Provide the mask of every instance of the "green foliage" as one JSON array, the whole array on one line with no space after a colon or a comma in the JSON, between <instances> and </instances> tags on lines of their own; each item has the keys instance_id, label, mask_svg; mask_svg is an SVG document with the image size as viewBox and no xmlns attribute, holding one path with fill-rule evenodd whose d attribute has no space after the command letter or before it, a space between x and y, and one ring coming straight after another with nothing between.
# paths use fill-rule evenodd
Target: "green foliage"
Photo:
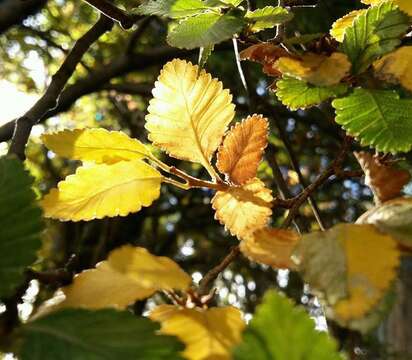
<instances>
[{"instance_id":1,"label":"green foliage","mask_svg":"<svg viewBox=\"0 0 412 360\"><path fill-rule=\"evenodd\" d=\"M358 74L366 70L375 59L391 51L401 43L400 38L407 30L409 26L409 19L407 15L401 11L391 2L383 2L382 4L372 7L356 18L352 26L348 27L345 32L342 48L352 62L353 74Z\"/></svg>"},{"instance_id":2,"label":"green foliage","mask_svg":"<svg viewBox=\"0 0 412 360\"><path fill-rule=\"evenodd\" d=\"M35 194L31 188L33 180L19 160L3 156L0 160L0 254L0 297L4 297L11 296L14 289L22 282L25 269L35 261L36 257L36 252L39 248L41 244L40 239L40 233L43 229L43 224L41 218L41 209L36 205L35 198Z\"/></svg>"},{"instance_id":3,"label":"green foliage","mask_svg":"<svg viewBox=\"0 0 412 360\"><path fill-rule=\"evenodd\" d=\"M21 355L21 360L62 360L85 359L89 360L108 359L120 359L125 360L130 359L154 360L165 359L181 359L178 353L184 347L172 337L155 334L160 326L146 318L139 318L128 312L124 311L107 310L91 311L79 309L68 309L37 319L26 324L22 329L24 336L24 342L22 346Z\"/></svg>"},{"instance_id":4,"label":"green foliage","mask_svg":"<svg viewBox=\"0 0 412 360\"><path fill-rule=\"evenodd\" d=\"M252 23L248 29L253 32L258 32L268 28L272 28L277 25L281 24L292 19L293 14L286 10L285 8L281 7L266 6L266 7L247 12L244 18Z\"/></svg>"},{"instance_id":5,"label":"green foliage","mask_svg":"<svg viewBox=\"0 0 412 360\"><path fill-rule=\"evenodd\" d=\"M343 84L339 84L327 87L323 87L311 85L301 80L300 80L285 76L276 83L276 95L281 102L291 110L305 109L311 106L319 104L328 99L344 95L348 89L347 85Z\"/></svg>"},{"instance_id":6,"label":"green foliage","mask_svg":"<svg viewBox=\"0 0 412 360\"><path fill-rule=\"evenodd\" d=\"M198 14L205 10L209 8L205 2L201 0L147 0L138 7L136 13L143 15L151 15L164 16L176 19Z\"/></svg>"},{"instance_id":7,"label":"green foliage","mask_svg":"<svg viewBox=\"0 0 412 360\"><path fill-rule=\"evenodd\" d=\"M338 353L334 341L329 338L327 334L315 330L314 322L308 315L303 308L295 307L291 301L287 298L274 291L268 291L265 296L263 302L257 309L254 317L249 324L243 334L243 341L234 351L234 360L250 360L253 353L253 360L337 360L342 358Z\"/></svg>"},{"instance_id":8,"label":"green foliage","mask_svg":"<svg viewBox=\"0 0 412 360\"><path fill-rule=\"evenodd\" d=\"M408 99L400 99L398 94L394 91L374 90L369 90L358 88L350 95L344 98L334 100L332 104L336 111L336 122L341 125L347 131L349 135L359 138L362 145L371 145L379 151L392 153L409 151L412 147L411 139L412 137L412 100Z\"/></svg>"},{"instance_id":9,"label":"green foliage","mask_svg":"<svg viewBox=\"0 0 412 360\"><path fill-rule=\"evenodd\" d=\"M169 32L167 40L170 45L175 47L182 48L191 49L199 47L207 47L221 42L225 40L230 39L233 35L241 30L244 24L243 20L235 15L232 11L223 15L212 13L206 13L191 17L181 21Z\"/></svg>"}]
</instances>

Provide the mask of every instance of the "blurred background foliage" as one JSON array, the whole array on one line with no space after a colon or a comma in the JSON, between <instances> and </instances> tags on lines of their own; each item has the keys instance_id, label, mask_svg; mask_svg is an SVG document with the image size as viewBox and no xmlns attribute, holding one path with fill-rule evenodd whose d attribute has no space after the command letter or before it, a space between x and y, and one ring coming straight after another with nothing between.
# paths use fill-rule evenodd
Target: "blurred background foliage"
<instances>
[{"instance_id":1,"label":"blurred background foliage","mask_svg":"<svg viewBox=\"0 0 412 360\"><path fill-rule=\"evenodd\" d=\"M36 186L41 196L68 174L73 173L78 163L57 157L40 143L39 136L42 132L81 127L101 127L123 131L145 142L144 120L153 85L162 66L172 57L182 57L197 63L197 52L172 49L164 42L168 24L166 19L151 17L141 19L136 28L126 31L116 26L91 47L79 65L66 90L74 86L79 88L67 109L63 108L35 128L28 149L28 165L36 179ZM183 191L163 185L161 197L150 207L130 216L76 223L48 221L40 260L35 267L40 270L63 267L74 254L73 268L76 272L92 267L99 261L106 258L109 251L123 244L130 244L147 247L153 254L173 257L197 281L211 268L221 260L238 240L230 236L216 220L209 204L213 194L208 190ZM206 66L207 70L220 79L233 95L239 120L249 114L263 112L271 121L270 146L265 159L260 166L259 175L277 195L278 190L272 167L274 157L279 165L291 196L302 190L302 183L291 161L291 154L298 162L305 184L311 183L335 157L342 139L341 129L333 122L333 112L328 104L305 111L290 112L279 103L269 89L273 80L262 73L260 65L246 62L242 64L248 82L248 93L243 87L239 75L231 41L217 46ZM73 44L97 19L97 12L83 1L49 0L37 14L28 17L20 24L10 28L0 36L0 78L11 82L24 92L41 94ZM285 271L276 271L241 258L231 265L216 282L218 303L239 306L247 315L253 312L263 293L270 287L280 288L299 303L307 305L321 328L325 326L318 303L296 274ZM313 195L326 227L341 222L352 222L372 205L372 194L360 178L332 179ZM294 8L295 17L288 29L294 30L289 35L327 33L333 21L354 8L353 1L341 0L322 0L318 1L291 1L291 3L315 5ZM371 359L374 351L384 351L374 339L362 339L356 335L329 324L334 329L343 347L356 358ZM310 206L306 204L302 207L300 220L306 230L315 230L319 228ZM206 178L206 174L196 165L168 158L166 162L182 168L198 177ZM48 298L55 289L41 286L32 306L36 307L42 300ZM154 298L145 303L136 304L133 311L142 312L158 300ZM273 224L279 224L285 216L284 211L274 209ZM354 157L347 159L346 168L352 170L360 169ZM250 0L251 6L272 5L273 1ZM270 29L259 35L262 39L274 37L274 30ZM130 1L117 0L119 6L130 7ZM279 137L279 127L285 130L285 138ZM239 39L239 46L244 49L248 44ZM100 80L103 73L108 74L108 79ZM287 150L284 139L291 146Z\"/></svg>"}]
</instances>

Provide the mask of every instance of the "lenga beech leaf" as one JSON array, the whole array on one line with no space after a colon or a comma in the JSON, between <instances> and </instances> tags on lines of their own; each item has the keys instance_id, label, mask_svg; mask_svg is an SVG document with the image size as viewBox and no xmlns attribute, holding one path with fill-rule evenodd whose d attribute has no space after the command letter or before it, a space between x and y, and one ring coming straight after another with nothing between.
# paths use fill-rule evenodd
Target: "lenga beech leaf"
<instances>
[{"instance_id":1,"label":"lenga beech leaf","mask_svg":"<svg viewBox=\"0 0 412 360\"><path fill-rule=\"evenodd\" d=\"M271 190L267 189L262 181L256 178L249 181L245 184L241 186L233 186L224 191L217 191L212 200L212 206L215 211L215 218L228 229L229 232L240 239L244 238L252 233L256 230L265 227L272 213L272 199Z\"/></svg>"},{"instance_id":2,"label":"lenga beech leaf","mask_svg":"<svg viewBox=\"0 0 412 360\"><path fill-rule=\"evenodd\" d=\"M160 333L168 335L174 335L186 345L183 355L186 359L195 360L209 360L213 359L226 360L231 360L231 349L240 342L241 334L245 325L239 310L233 307L229 307L202 309L193 309L183 308L173 305L160 305L153 309L149 316L153 320L157 321L161 323L161 328Z\"/></svg>"},{"instance_id":3,"label":"lenga beech leaf","mask_svg":"<svg viewBox=\"0 0 412 360\"><path fill-rule=\"evenodd\" d=\"M200 163L213 174L214 170L210 164L210 159L221 142L228 125L234 117L234 106L231 102L232 98L228 90L224 90L221 83L203 70L198 74L199 68L186 61L175 59L164 66L153 91L154 98L150 102L146 119L146 127L151 141L172 156L181 159Z\"/></svg>"},{"instance_id":4,"label":"lenga beech leaf","mask_svg":"<svg viewBox=\"0 0 412 360\"><path fill-rule=\"evenodd\" d=\"M162 177L159 172L141 160L119 162L112 165L102 164L78 168L75 174L68 176L65 180L60 182L57 189L53 189L42 199L42 206L45 212L45 216L65 221L70 220L75 221L84 220L99 219L104 217L125 216L131 212L137 212L144 206L150 206L154 200L159 197Z\"/></svg>"},{"instance_id":5,"label":"lenga beech leaf","mask_svg":"<svg viewBox=\"0 0 412 360\"><path fill-rule=\"evenodd\" d=\"M268 127L268 121L260 115L254 114L232 127L226 136L217 154L217 167L220 172L224 173L231 182L235 184L243 184L256 176L258 166L261 160L264 150L267 145Z\"/></svg>"},{"instance_id":6,"label":"lenga beech leaf","mask_svg":"<svg viewBox=\"0 0 412 360\"><path fill-rule=\"evenodd\" d=\"M361 10L355 10L351 12L339 19L334 22L330 31L331 36L336 40L341 43L344 39L344 35L347 28L351 26L356 18L360 15L366 12L366 8Z\"/></svg>"},{"instance_id":7,"label":"lenga beech leaf","mask_svg":"<svg viewBox=\"0 0 412 360\"><path fill-rule=\"evenodd\" d=\"M72 284L61 289L64 296L53 308L74 307L97 309L111 307L119 309L123 309L137 300L143 300L159 290L186 290L191 282L191 277L187 274L172 260L166 257L160 257L152 255L144 248L126 245L112 251L109 255L108 259L97 264L95 268L86 270L77 275Z\"/></svg>"},{"instance_id":8,"label":"lenga beech leaf","mask_svg":"<svg viewBox=\"0 0 412 360\"><path fill-rule=\"evenodd\" d=\"M298 263L298 268L304 279L327 303L327 315L346 326L350 326L352 321L362 319L380 303L396 277L396 270L399 265L400 254L395 239L381 232L372 225L340 224L324 232L316 232L303 236L296 249L295 255Z\"/></svg>"},{"instance_id":9,"label":"lenga beech leaf","mask_svg":"<svg viewBox=\"0 0 412 360\"><path fill-rule=\"evenodd\" d=\"M412 2L409 0L392 0L392 1L395 5L399 6L399 8L410 16L412 16ZM364 4L373 5L377 5L387 0L361 0Z\"/></svg>"},{"instance_id":10,"label":"lenga beech leaf","mask_svg":"<svg viewBox=\"0 0 412 360\"><path fill-rule=\"evenodd\" d=\"M129 137L124 133L117 131L110 131L100 128L94 129L84 129L66 130L55 133L47 134L42 135L42 140L45 146L60 156L77 160L111 164L124 160L130 160L141 159L150 155L149 151L144 144L137 140Z\"/></svg>"},{"instance_id":11,"label":"lenga beech leaf","mask_svg":"<svg viewBox=\"0 0 412 360\"><path fill-rule=\"evenodd\" d=\"M246 237L240 244L240 251L251 260L260 263L276 268L286 268L291 269L295 268L295 265L291 258L292 253L300 238L299 234L290 230L271 228L264 228L254 232L252 235Z\"/></svg>"},{"instance_id":12,"label":"lenga beech leaf","mask_svg":"<svg viewBox=\"0 0 412 360\"><path fill-rule=\"evenodd\" d=\"M283 74L304 81L317 86L329 86L337 84L346 76L348 75L351 67L351 65L346 55L342 53L335 52L328 56L309 53L302 55L301 59L296 59L288 57L282 57L273 65Z\"/></svg>"},{"instance_id":13,"label":"lenga beech leaf","mask_svg":"<svg viewBox=\"0 0 412 360\"><path fill-rule=\"evenodd\" d=\"M373 66L376 77L387 82L396 84L399 83L407 90L412 91L412 75L410 70L412 66L412 46L404 46L399 48L378 60L374 62Z\"/></svg>"},{"instance_id":14,"label":"lenga beech leaf","mask_svg":"<svg viewBox=\"0 0 412 360\"><path fill-rule=\"evenodd\" d=\"M409 171L397 168L380 162L378 158L369 153L363 152L357 152L355 155L365 174L365 184L370 187L375 197L375 202L379 203L399 197L404 186L408 183L411 178Z\"/></svg>"}]
</instances>

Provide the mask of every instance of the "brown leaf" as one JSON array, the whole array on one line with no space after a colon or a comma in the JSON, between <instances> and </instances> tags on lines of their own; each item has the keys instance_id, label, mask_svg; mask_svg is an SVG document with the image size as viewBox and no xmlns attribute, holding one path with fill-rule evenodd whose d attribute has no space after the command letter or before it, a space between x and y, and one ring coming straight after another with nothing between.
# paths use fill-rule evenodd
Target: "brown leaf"
<instances>
[{"instance_id":1,"label":"brown leaf","mask_svg":"<svg viewBox=\"0 0 412 360\"><path fill-rule=\"evenodd\" d=\"M267 145L268 125L268 120L261 115L254 114L232 127L230 131L225 138L223 143L219 148L217 156L217 167L219 171L225 174L232 183L240 185L245 183L256 176L258 166L261 160L264 149Z\"/></svg>"},{"instance_id":2,"label":"brown leaf","mask_svg":"<svg viewBox=\"0 0 412 360\"><path fill-rule=\"evenodd\" d=\"M287 51L281 47L274 45L270 43L260 43L251 46L240 52L240 58L243 60L248 60L252 61L257 62L263 65L263 72L270 76L278 77L282 75L277 68L273 66L278 59L282 57L288 57L295 58L295 56Z\"/></svg>"},{"instance_id":3,"label":"brown leaf","mask_svg":"<svg viewBox=\"0 0 412 360\"><path fill-rule=\"evenodd\" d=\"M378 204L395 198L399 196L404 185L408 183L411 178L410 174L408 171L396 168L390 165L384 164L375 156L366 152L357 152L355 155L365 173L365 182L371 189L375 196L375 200Z\"/></svg>"},{"instance_id":4,"label":"brown leaf","mask_svg":"<svg viewBox=\"0 0 412 360\"><path fill-rule=\"evenodd\" d=\"M299 234L291 230L271 228L263 228L255 232L250 236L246 237L240 244L240 249L244 255L248 257L251 260L277 268L284 268L293 269L295 265L291 258L294 249L300 238Z\"/></svg>"}]
</instances>

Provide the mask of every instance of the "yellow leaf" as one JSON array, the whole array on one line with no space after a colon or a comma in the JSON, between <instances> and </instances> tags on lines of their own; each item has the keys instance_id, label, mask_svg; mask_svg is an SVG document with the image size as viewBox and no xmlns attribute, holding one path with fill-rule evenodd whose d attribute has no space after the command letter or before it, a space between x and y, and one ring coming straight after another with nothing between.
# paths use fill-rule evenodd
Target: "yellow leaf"
<instances>
[{"instance_id":1,"label":"yellow leaf","mask_svg":"<svg viewBox=\"0 0 412 360\"><path fill-rule=\"evenodd\" d=\"M57 189L53 189L42 199L42 205L46 217L56 218L64 221L69 220L75 221L84 220L99 219L104 217L125 216L131 212L138 212L142 206L148 206L160 196L161 173L140 160L118 162L112 165L102 164L78 168L75 174L68 176L65 180L60 182Z\"/></svg>"},{"instance_id":2,"label":"yellow leaf","mask_svg":"<svg viewBox=\"0 0 412 360\"><path fill-rule=\"evenodd\" d=\"M338 42L342 42L344 40L344 36L346 29L352 25L354 21L358 16L363 14L363 13L367 11L364 9L362 10L355 10L351 12L339 19L334 22L330 31L331 36L337 40Z\"/></svg>"},{"instance_id":3,"label":"yellow leaf","mask_svg":"<svg viewBox=\"0 0 412 360\"><path fill-rule=\"evenodd\" d=\"M94 129L84 129L66 130L55 133L47 134L42 135L42 140L46 147L59 155L67 158L85 161L92 161L98 163L104 163L111 164L119 161L141 159L151 154L144 144L137 140L129 137L124 133L116 131L110 131L100 128Z\"/></svg>"},{"instance_id":4,"label":"yellow leaf","mask_svg":"<svg viewBox=\"0 0 412 360\"><path fill-rule=\"evenodd\" d=\"M224 90L221 83L203 70L198 74L199 67L180 59L175 59L164 66L153 90L154 97L150 102L145 126L149 133L148 137L151 141L172 156L181 159L201 163L212 175L216 173L210 164L210 159L220 143L228 125L234 117L234 106L231 102L232 98L228 90Z\"/></svg>"},{"instance_id":5,"label":"yellow leaf","mask_svg":"<svg viewBox=\"0 0 412 360\"><path fill-rule=\"evenodd\" d=\"M96 268L83 271L74 278L74 282L70 285L61 289L64 295L64 299L61 303L57 304L57 308L68 307L81 307L91 309L97 309L111 307L122 309L137 300L145 299L159 290L186 290L191 282L191 277L182 270L175 262L168 258L155 256L143 248L126 245L111 252L107 260L97 264Z\"/></svg>"},{"instance_id":6,"label":"yellow leaf","mask_svg":"<svg viewBox=\"0 0 412 360\"><path fill-rule=\"evenodd\" d=\"M342 324L350 326L351 322L363 318L377 306L389 289L396 276L396 270L399 265L400 254L395 240L391 237L380 232L372 225L340 224L324 232L320 232L304 235L298 245L295 254L299 267L305 281L315 290L320 291L320 295L328 304L327 314Z\"/></svg>"},{"instance_id":7,"label":"yellow leaf","mask_svg":"<svg viewBox=\"0 0 412 360\"><path fill-rule=\"evenodd\" d=\"M248 181L244 186L231 187L225 191L218 191L212 199L212 206L215 211L215 218L227 228L231 234L241 239L254 232L254 231L267 225L268 220L272 212L271 208L273 199L270 190L265 187L264 183L257 178Z\"/></svg>"},{"instance_id":8,"label":"yellow leaf","mask_svg":"<svg viewBox=\"0 0 412 360\"><path fill-rule=\"evenodd\" d=\"M268 127L268 121L260 115L253 114L234 126L226 136L217 154L217 167L219 171L227 175L228 179L235 184L243 184L247 181L255 177L257 173L257 169L262 157L263 151L267 145Z\"/></svg>"},{"instance_id":9,"label":"yellow leaf","mask_svg":"<svg viewBox=\"0 0 412 360\"><path fill-rule=\"evenodd\" d=\"M300 238L300 237L296 232L289 230L270 228L264 228L259 230L258 230L251 235L245 238L240 244L240 249L245 256L254 261L271 266L274 268L292 268L296 267L291 258L292 253Z\"/></svg>"},{"instance_id":10,"label":"yellow leaf","mask_svg":"<svg viewBox=\"0 0 412 360\"><path fill-rule=\"evenodd\" d=\"M378 60L374 62L373 66L374 68L375 74L379 79L393 83L399 83L405 88L410 91L412 91L412 76L411 72L412 62L412 46L404 46L399 48Z\"/></svg>"},{"instance_id":11,"label":"yellow leaf","mask_svg":"<svg viewBox=\"0 0 412 360\"><path fill-rule=\"evenodd\" d=\"M348 75L351 67L351 64L345 54L336 52L328 57L324 55L320 55L312 53L303 54L301 59L296 59L288 57L281 57L274 65L281 73L310 83L317 86L330 86L339 83L344 77Z\"/></svg>"},{"instance_id":12,"label":"yellow leaf","mask_svg":"<svg viewBox=\"0 0 412 360\"><path fill-rule=\"evenodd\" d=\"M399 6L399 8L410 16L412 16L412 4L411 0L392 0L393 3ZM372 5L376 5L387 0L360 0L365 4Z\"/></svg>"},{"instance_id":13,"label":"yellow leaf","mask_svg":"<svg viewBox=\"0 0 412 360\"><path fill-rule=\"evenodd\" d=\"M186 359L193 360L232 360L231 349L241 341L241 334L245 326L239 310L233 307L211 308L206 310L181 308L173 305L161 305L153 309L149 317L153 320L161 322L161 333L176 336L187 346L183 354Z\"/></svg>"}]
</instances>

